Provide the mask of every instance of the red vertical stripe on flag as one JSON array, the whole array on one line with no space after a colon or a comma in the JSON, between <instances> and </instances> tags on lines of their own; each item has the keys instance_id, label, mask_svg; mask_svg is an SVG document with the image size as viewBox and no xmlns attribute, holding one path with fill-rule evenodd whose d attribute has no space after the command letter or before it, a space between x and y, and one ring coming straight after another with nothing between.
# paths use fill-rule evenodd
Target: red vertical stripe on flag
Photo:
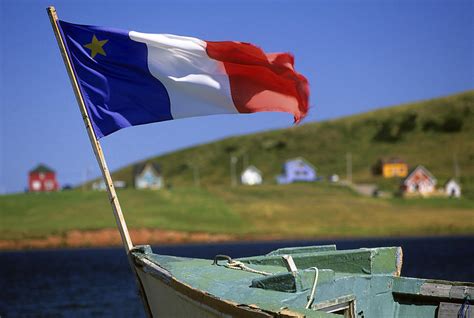
<instances>
[{"instance_id":1,"label":"red vertical stripe on flag","mask_svg":"<svg viewBox=\"0 0 474 318\"><path fill-rule=\"evenodd\" d=\"M229 78L231 92L234 104L240 113L250 113L262 111L279 111L293 113L296 123L305 117L308 111L309 85L305 77L294 70L294 60L292 55L287 53L266 54L259 48L249 43L233 42L206 42L208 56L223 63Z\"/></svg>"}]
</instances>

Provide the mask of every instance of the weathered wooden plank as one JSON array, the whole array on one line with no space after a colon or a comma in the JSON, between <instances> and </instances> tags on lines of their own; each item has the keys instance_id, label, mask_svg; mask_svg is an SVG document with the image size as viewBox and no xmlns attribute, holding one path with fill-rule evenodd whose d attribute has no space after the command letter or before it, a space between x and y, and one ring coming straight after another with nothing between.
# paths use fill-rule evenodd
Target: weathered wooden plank
<instances>
[{"instance_id":1,"label":"weathered wooden plank","mask_svg":"<svg viewBox=\"0 0 474 318\"><path fill-rule=\"evenodd\" d=\"M456 317L461 305L459 304L445 303L441 302L439 306L437 318L452 318Z\"/></svg>"},{"instance_id":2,"label":"weathered wooden plank","mask_svg":"<svg viewBox=\"0 0 474 318\"><path fill-rule=\"evenodd\" d=\"M467 297L474 298L474 286L470 283L462 283L466 285L460 285L461 283L442 281L434 281L400 277L401 278L394 278L393 293L398 294L442 298L448 299L463 300Z\"/></svg>"},{"instance_id":3,"label":"weathered wooden plank","mask_svg":"<svg viewBox=\"0 0 474 318\"><path fill-rule=\"evenodd\" d=\"M426 282L421 286L420 291L420 295L438 297L449 298L451 289L452 286L447 284L433 283Z\"/></svg>"},{"instance_id":4,"label":"weathered wooden plank","mask_svg":"<svg viewBox=\"0 0 474 318\"><path fill-rule=\"evenodd\" d=\"M452 298L459 299L463 299L468 296L471 298L469 299L474 299L474 287L466 286L453 286L451 289L450 293L450 297Z\"/></svg>"},{"instance_id":5,"label":"weathered wooden plank","mask_svg":"<svg viewBox=\"0 0 474 318\"><path fill-rule=\"evenodd\" d=\"M345 308L349 308L351 306L351 302L355 301L355 296L353 295L348 295L340 297L337 298L324 301L318 303L313 305L311 308L314 310L323 310L329 312L337 307L338 308L340 308L336 306L342 305L343 306L339 309Z\"/></svg>"},{"instance_id":6,"label":"weathered wooden plank","mask_svg":"<svg viewBox=\"0 0 474 318\"><path fill-rule=\"evenodd\" d=\"M397 294L418 295L420 291L421 285L425 284L425 280L421 279L402 277L395 277L393 283L393 288L392 286L393 293Z\"/></svg>"}]
</instances>

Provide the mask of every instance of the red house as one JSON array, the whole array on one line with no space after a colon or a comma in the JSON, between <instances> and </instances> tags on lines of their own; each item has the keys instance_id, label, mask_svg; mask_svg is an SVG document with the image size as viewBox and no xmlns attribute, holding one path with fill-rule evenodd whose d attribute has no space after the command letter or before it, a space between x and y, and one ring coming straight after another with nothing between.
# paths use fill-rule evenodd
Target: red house
<instances>
[{"instance_id":1,"label":"red house","mask_svg":"<svg viewBox=\"0 0 474 318\"><path fill-rule=\"evenodd\" d=\"M55 171L44 165L40 164L34 169L29 172L28 188L30 192L42 192L55 191L59 189L59 185L57 181Z\"/></svg>"}]
</instances>

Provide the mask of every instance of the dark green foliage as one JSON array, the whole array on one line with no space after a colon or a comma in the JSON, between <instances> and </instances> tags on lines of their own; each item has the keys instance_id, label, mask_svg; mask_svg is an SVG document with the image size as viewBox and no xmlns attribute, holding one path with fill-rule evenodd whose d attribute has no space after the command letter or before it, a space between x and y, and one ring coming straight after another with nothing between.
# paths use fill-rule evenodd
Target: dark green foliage
<instances>
[{"instance_id":1,"label":"dark green foliage","mask_svg":"<svg viewBox=\"0 0 474 318\"><path fill-rule=\"evenodd\" d=\"M426 120L423 124L423 131L427 131L442 132L449 133L458 132L462 130L463 124L463 119L460 115L448 114L447 113L441 121L437 120L431 118Z\"/></svg>"},{"instance_id":2,"label":"dark green foliage","mask_svg":"<svg viewBox=\"0 0 474 318\"><path fill-rule=\"evenodd\" d=\"M229 154L234 153L238 150L238 146L234 145L229 145L225 147L224 146L224 151Z\"/></svg>"},{"instance_id":3,"label":"dark green foliage","mask_svg":"<svg viewBox=\"0 0 474 318\"><path fill-rule=\"evenodd\" d=\"M180 164L177 169L178 172L183 172L189 169L190 168L188 163L182 163L184 164Z\"/></svg>"},{"instance_id":4,"label":"dark green foliage","mask_svg":"<svg viewBox=\"0 0 474 318\"><path fill-rule=\"evenodd\" d=\"M381 142L396 142L400 140L406 134L415 130L417 126L417 119L418 115L414 112L411 111L404 114L398 119L389 118L382 121L381 125L374 135L373 140Z\"/></svg>"},{"instance_id":5,"label":"dark green foliage","mask_svg":"<svg viewBox=\"0 0 474 318\"><path fill-rule=\"evenodd\" d=\"M382 175L382 163L383 163L381 159L379 159L371 168L372 174L376 176L377 175Z\"/></svg>"},{"instance_id":6,"label":"dark green foliage","mask_svg":"<svg viewBox=\"0 0 474 318\"><path fill-rule=\"evenodd\" d=\"M417 123L417 119L418 115L416 113L412 112L408 112L403 116L399 125L399 132L402 133L407 133L412 131L416 129Z\"/></svg>"},{"instance_id":7,"label":"dark green foliage","mask_svg":"<svg viewBox=\"0 0 474 318\"><path fill-rule=\"evenodd\" d=\"M436 132L440 130L440 124L437 120L433 119L428 119L424 121L423 124L422 128L424 132L432 131Z\"/></svg>"},{"instance_id":8,"label":"dark green foliage","mask_svg":"<svg viewBox=\"0 0 474 318\"><path fill-rule=\"evenodd\" d=\"M449 115L447 116L446 116L442 125L442 130L445 132L456 132L461 131L463 124L463 120L460 116L454 115Z\"/></svg>"},{"instance_id":9,"label":"dark green foliage","mask_svg":"<svg viewBox=\"0 0 474 318\"><path fill-rule=\"evenodd\" d=\"M380 127L377 131L373 138L374 141L385 142L394 142L398 141L401 137L401 133L398 125L394 120L390 119L385 119L382 123Z\"/></svg>"},{"instance_id":10,"label":"dark green foliage","mask_svg":"<svg viewBox=\"0 0 474 318\"><path fill-rule=\"evenodd\" d=\"M264 140L261 145L264 150L281 150L285 148L287 143L281 140L267 139L268 140Z\"/></svg>"}]
</instances>

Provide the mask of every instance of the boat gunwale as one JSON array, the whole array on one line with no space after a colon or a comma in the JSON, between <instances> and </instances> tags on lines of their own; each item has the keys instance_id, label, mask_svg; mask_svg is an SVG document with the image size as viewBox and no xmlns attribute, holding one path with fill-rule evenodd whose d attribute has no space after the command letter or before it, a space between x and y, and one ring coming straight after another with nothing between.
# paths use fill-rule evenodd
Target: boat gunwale
<instances>
[{"instance_id":1,"label":"boat gunwale","mask_svg":"<svg viewBox=\"0 0 474 318\"><path fill-rule=\"evenodd\" d=\"M277 312L270 310L261 308L256 305L241 304L221 298L193 287L179 280L167 270L156 263L144 257L140 257L139 254L147 255L147 251L143 251L142 248L132 250L132 255L137 269L149 274L153 277L158 279L168 285L182 295L195 302L209 306L212 309L214 309L221 313L239 317L280 317L284 318L297 317L305 317L305 314L293 311L287 308L283 308Z\"/></svg>"}]
</instances>

